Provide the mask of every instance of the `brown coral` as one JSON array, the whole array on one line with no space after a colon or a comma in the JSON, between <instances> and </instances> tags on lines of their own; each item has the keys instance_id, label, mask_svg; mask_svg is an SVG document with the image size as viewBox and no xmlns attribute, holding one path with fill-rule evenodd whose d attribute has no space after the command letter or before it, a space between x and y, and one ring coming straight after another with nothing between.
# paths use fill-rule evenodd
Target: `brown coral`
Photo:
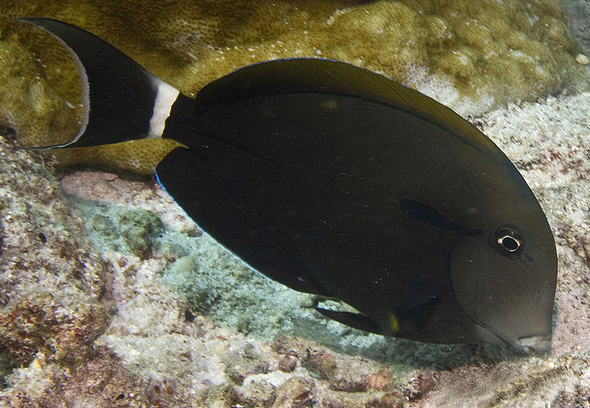
<instances>
[{"instance_id":1,"label":"brown coral","mask_svg":"<svg viewBox=\"0 0 590 408\"><path fill-rule=\"evenodd\" d=\"M28 365L39 352L51 359L66 365L85 361L89 357L93 340L105 331L108 320L108 316L103 306L99 304L77 303L75 314L50 294L46 293L34 293L17 303L9 313L0 315L0 342L9 349L14 359L23 365Z\"/></svg>"}]
</instances>

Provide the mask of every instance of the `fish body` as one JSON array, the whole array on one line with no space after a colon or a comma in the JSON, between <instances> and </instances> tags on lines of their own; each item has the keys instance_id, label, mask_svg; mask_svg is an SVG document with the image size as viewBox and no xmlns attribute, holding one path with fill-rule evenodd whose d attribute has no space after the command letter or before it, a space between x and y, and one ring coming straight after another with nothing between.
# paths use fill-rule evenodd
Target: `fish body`
<instances>
[{"instance_id":1,"label":"fish body","mask_svg":"<svg viewBox=\"0 0 590 408\"><path fill-rule=\"evenodd\" d=\"M317 308L323 315L364 330L426 342L443 343L505 342L522 352L547 350L550 346L557 265L554 239L542 208L516 168L493 142L457 114L432 99L383 76L343 62L303 58L270 61L244 67L205 86L193 100L181 94L99 38L79 28L51 19L22 19L57 36L69 48L79 64L87 102L84 124L72 142L58 147L96 145L150 137L172 138L187 147L174 150L155 167L158 182L200 227L255 270L298 291L335 298L353 307L358 313Z\"/></svg>"}]
</instances>

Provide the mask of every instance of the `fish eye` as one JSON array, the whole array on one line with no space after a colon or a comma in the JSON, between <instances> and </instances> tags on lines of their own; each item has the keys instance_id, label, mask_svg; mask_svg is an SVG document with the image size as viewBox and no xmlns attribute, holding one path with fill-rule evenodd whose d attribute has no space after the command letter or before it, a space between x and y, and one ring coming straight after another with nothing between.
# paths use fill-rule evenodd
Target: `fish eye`
<instances>
[{"instance_id":1,"label":"fish eye","mask_svg":"<svg viewBox=\"0 0 590 408\"><path fill-rule=\"evenodd\" d=\"M497 228L496 229L492 237L492 244L497 251L502 254L509 257L514 257L518 256L523 252L525 244L524 234L516 227L504 225Z\"/></svg>"},{"instance_id":2,"label":"fish eye","mask_svg":"<svg viewBox=\"0 0 590 408\"><path fill-rule=\"evenodd\" d=\"M502 237L498 238L498 244L502 246L505 250L512 253L516 251L517 251L521 244L518 240L511 236L507 235Z\"/></svg>"}]
</instances>

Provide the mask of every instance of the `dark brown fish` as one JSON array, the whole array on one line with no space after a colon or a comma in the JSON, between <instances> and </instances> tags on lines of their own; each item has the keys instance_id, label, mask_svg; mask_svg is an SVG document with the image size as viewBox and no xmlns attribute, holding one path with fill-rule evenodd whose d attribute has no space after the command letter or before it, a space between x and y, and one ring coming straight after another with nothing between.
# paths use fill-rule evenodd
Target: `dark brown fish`
<instances>
[{"instance_id":1,"label":"dark brown fish","mask_svg":"<svg viewBox=\"0 0 590 408\"><path fill-rule=\"evenodd\" d=\"M188 147L174 150L156 167L158 181L195 222L214 238L257 271L296 290L339 299L356 309L358 313L318 308L323 314L353 327L415 340L440 343L505 342L522 351L543 351L550 346L557 265L554 239L544 214L532 192L512 163L488 138L454 112L430 98L376 73L337 61L310 59L275 60L245 67L205 86L193 100L178 93L107 43L85 31L62 22L46 19L23 19L59 37L78 60L87 98L87 118L78 136L66 146L87 146L155 136L174 139Z\"/></svg>"}]
</instances>

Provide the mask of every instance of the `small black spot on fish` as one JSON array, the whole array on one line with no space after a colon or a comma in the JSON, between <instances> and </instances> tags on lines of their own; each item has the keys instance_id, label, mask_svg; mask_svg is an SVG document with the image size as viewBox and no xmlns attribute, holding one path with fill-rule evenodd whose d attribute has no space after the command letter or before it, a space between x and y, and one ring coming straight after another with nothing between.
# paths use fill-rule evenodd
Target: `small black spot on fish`
<instances>
[{"instance_id":1,"label":"small black spot on fish","mask_svg":"<svg viewBox=\"0 0 590 408\"><path fill-rule=\"evenodd\" d=\"M47 239L45 235L42 232L38 234L38 237L40 241L44 244L48 243L47 242Z\"/></svg>"}]
</instances>

